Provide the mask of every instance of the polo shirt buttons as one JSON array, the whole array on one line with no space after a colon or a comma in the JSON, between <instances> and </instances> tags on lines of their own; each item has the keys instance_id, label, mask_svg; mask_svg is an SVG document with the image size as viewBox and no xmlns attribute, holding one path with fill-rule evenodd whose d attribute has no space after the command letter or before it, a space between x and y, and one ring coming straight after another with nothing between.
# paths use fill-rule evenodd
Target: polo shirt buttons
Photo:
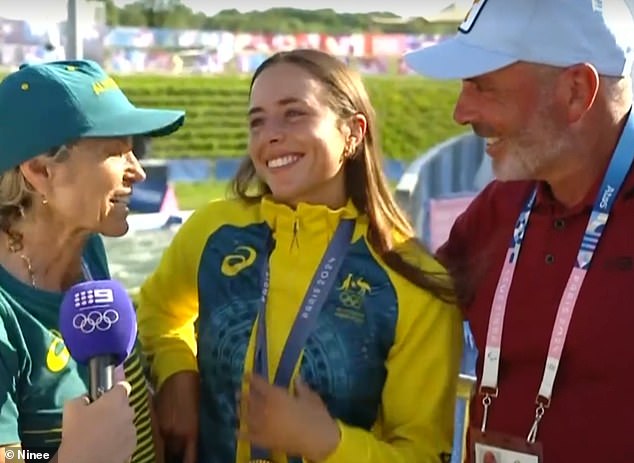
<instances>
[{"instance_id":1,"label":"polo shirt buttons","mask_svg":"<svg viewBox=\"0 0 634 463\"><path fill-rule=\"evenodd\" d=\"M553 264L555 259L555 258L553 254L548 254L545 256L545 260L546 264Z\"/></svg>"},{"instance_id":2,"label":"polo shirt buttons","mask_svg":"<svg viewBox=\"0 0 634 463\"><path fill-rule=\"evenodd\" d=\"M554 228L557 230L563 230L565 227L565 221L562 219L556 219L553 224Z\"/></svg>"}]
</instances>

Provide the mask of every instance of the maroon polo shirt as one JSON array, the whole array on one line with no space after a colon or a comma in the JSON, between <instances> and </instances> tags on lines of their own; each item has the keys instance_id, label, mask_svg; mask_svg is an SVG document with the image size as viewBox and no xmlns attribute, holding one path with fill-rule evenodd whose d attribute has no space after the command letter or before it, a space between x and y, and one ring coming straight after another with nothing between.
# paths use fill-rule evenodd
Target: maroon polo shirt
<instances>
[{"instance_id":1,"label":"maroon polo shirt","mask_svg":"<svg viewBox=\"0 0 634 463\"><path fill-rule=\"evenodd\" d=\"M538 439L543 443L545 463L591 462L634 463L634 175L630 172L619 194L581 290L571 322L554 388L552 402L540 425ZM499 374L499 396L489 409L488 429L525 438L533 422L536 396L542 379L549 343L558 306L575 259L600 183L597 182L580 206L567 210L555 201L546 185L540 184L510 291L505 318ZM479 352L484 352L491 305L502 265L518 215L535 184L527 182L500 182L494 181L473 202L465 213L456 221L448 241L439 251L439 257L452 271L463 287L467 287L465 314L471 325ZM471 405L472 424L479 428L482 422L481 397L476 396ZM482 373L481 356L477 364L478 378Z\"/></svg>"}]
</instances>

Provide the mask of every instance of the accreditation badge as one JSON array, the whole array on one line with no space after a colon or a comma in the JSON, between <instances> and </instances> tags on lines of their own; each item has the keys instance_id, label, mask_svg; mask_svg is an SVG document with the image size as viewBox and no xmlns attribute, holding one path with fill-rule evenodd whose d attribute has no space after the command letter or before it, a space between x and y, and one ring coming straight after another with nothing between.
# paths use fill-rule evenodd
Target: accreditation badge
<instances>
[{"instance_id":1,"label":"accreditation badge","mask_svg":"<svg viewBox=\"0 0 634 463\"><path fill-rule=\"evenodd\" d=\"M543 449L541 443L537 442L530 444L523 438L515 437L499 433L487 431L483 434L479 428L471 428L470 432L471 440L471 457L473 463L543 463Z\"/></svg>"}]
</instances>

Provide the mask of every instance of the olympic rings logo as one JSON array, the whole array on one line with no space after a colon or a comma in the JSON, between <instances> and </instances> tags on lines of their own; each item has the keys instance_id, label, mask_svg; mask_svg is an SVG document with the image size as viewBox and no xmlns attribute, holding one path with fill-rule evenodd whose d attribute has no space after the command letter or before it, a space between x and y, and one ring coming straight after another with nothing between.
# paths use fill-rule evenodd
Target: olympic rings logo
<instances>
[{"instance_id":1,"label":"olympic rings logo","mask_svg":"<svg viewBox=\"0 0 634 463\"><path fill-rule=\"evenodd\" d=\"M112 309L108 309L103 312L97 311L92 311L87 314L79 313L74 316L72 322L74 328L85 334L89 334L95 331L95 330L103 332L107 331L115 324L119 321L119 316L118 312Z\"/></svg>"},{"instance_id":2,"label":"olympic rings logo","mask_svg":"<svg viewBox=\"0 0 634 463\"><path fill-rule=\"evenodd\" d=\"M342 304L347 307L357 309L361 307L363 300L363 296L353 291L341 291L339 298Z\"/></svg>"}]
</instances>

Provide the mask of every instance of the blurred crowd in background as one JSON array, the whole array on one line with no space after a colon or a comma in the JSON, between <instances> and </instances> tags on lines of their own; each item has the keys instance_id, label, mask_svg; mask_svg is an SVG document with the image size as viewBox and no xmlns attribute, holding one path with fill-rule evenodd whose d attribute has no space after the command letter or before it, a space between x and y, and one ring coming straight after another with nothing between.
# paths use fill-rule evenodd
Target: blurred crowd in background
<instances>
[{"instance_id":1,"label":"blurred crowd in background","mask_svg":"<svg viewBox=\"0 0 634 463\"><path fill-rule=\"evenodd\" d=\"M251 73L269 55L277 51L302 47L317 48L332 53L351 63L363 73L409 73L400 57L408 50L443 40L440 34L370 33L338 34L310 33L281 34L263 33L236 33L225 31L216 31L139 27L112 27L96 24L82 26L84 56L99 62L111 72L120 74L146 72L182 74L187 73L209 74L226 73ZM47 61L65 58L64 23L46 23L23 20L0 18L0 67L9 69L25 62Z\"/></svg>"}]
</instances>

